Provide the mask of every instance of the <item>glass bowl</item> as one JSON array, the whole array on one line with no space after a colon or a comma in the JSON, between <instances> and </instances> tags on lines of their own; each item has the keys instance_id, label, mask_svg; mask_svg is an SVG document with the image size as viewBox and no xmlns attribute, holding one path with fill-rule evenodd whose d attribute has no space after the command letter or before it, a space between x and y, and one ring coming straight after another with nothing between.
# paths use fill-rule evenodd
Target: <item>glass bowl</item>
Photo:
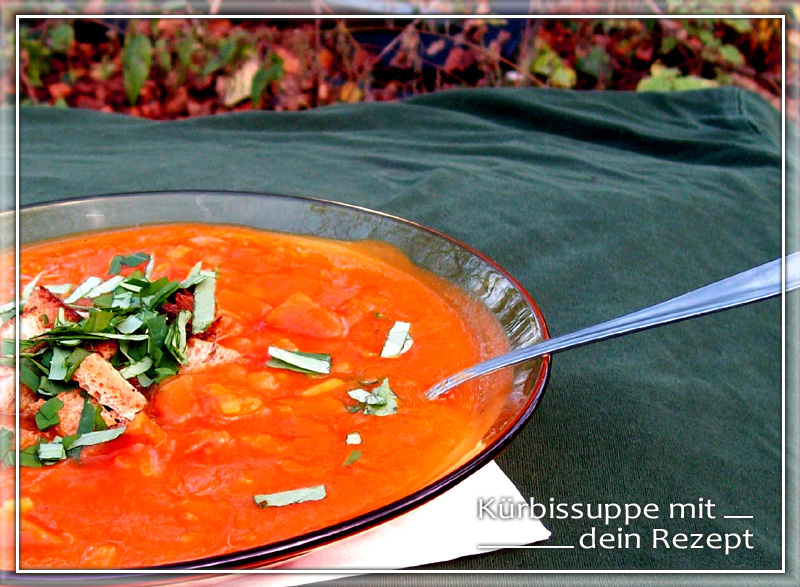
<instances>
[{"instance_id":1,"label":"glass bowl","mask_svg":"<svg viewBox=\"0 0 800 587\"><path fill-rule=\"evenodd\" d=\"M20 213L20 245L87 232L156 223L191 222L239 225L274 231L348 241L375 240L391 244L403 251L414 264L455 284L488 309L502 326L512 350L547 338L547 330L541 313L530 296L513 277L484 255L446 235L407 220L356 206L310 198L235 192L186 191L119 194L66 201L23 208ZM513 384L501 407L492 410L491 421L482 437L442 476L404 498L360 516L290 539L232 553L153 568L154 575L142 575L141 580L157 580L158 570L225 569L264 568L382 523L421 505L457 484L492 460L515 436L531 417L545 389L550 369L550 356L513 368ZM13 576L16 582L63 582L100 581L113 575L111 570L109 575L20 574ZM0 213L0 245L4 248L14 247L14 213ZM126 582L135 578L125 575Z\"/></svg>"}]
</instances>

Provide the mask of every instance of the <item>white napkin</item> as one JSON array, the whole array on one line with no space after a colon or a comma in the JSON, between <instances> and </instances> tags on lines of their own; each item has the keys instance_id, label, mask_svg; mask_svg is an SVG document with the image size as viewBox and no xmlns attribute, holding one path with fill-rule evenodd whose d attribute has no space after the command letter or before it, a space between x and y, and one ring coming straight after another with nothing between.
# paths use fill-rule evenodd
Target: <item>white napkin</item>
<instances>
[{"instance_id":1,"label":"white napkin","mask_svg":"<svg viewBox=\"0 0 800 587\"><path fill-rule=\"evenodd\" d=\"M241 587L285 587L349 576L336 570L399 569L453 559L464 556L488 552L497 548L479 548L479 545L524 545L550 538L550 533L538 519L526 517L511 519L491 519L485 513L482 519L478 518L479 499L510 497L515 504L526 500L495 462L491 462L461 483L440 496L402 516L366 531L319 548L270 569L275 570L297 570L308 569L331 570L330 574L277 573L229 576L226 585Z\"/></svg>"}]
</instances>

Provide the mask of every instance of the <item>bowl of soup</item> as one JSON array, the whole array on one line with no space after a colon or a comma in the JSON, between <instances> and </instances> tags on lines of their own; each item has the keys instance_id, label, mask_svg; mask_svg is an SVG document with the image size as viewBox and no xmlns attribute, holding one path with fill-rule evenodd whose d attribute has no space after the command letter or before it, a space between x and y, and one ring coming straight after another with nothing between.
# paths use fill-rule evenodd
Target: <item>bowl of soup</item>
<instances>
[{"instance_id":1,"label":"bowl of soup","mask_svg":"<svg viewBox=\"0 0 800 587\"><path fill-rule=\"evenodd\" d=\"M10 319L20 331L22 368L20 453L20 565L24 570L253 568L272 564L387 521L445 492L494 458L530 418L544 390L549 372L549 356L486 376L431 402L423 396L429 387L457 370L548 337L543 317L528 293L505 271L483 255L448 236L400 218L344 204L307 198L245 193L173 192L112 195L24 208L20 214L20 283L30 298L51 299L53 310L18 308ZM3 496L2 564L14 568L14 468L9 457L0 469ZM0 214L4 272L0 303L13 299L13 213ZM14 431L14 415L7 410L0 418L1 429Z\"/></svg>"}]
</instances>

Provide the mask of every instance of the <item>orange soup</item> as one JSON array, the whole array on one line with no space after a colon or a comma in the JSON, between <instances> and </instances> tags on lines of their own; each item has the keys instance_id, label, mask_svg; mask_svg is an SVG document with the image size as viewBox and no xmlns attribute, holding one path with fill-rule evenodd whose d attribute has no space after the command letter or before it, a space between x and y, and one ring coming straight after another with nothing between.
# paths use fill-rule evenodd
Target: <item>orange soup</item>
<instances>
[{"instance_id":1,"label":"orange soup","mask_svg":"<svg viewBox=\"0 0 800 587\"><path fill-rule=\"evenodd\" d=\"M38 278L25 304L45 303L8 320L19 328L27 367L21 371L21 542L22 568L132 568L184 562L273 543L341 522L390 504L433 482L474 454L512 384L508 374L499 374L472 390L428 402L422 392L447 375L507 350L507 339L487 310L454 286L415 267L394 247L376 242L349 243L220 225L170 224L82 235L23 248L21 259L22 286ZM4 567L13 567L14 469L0 466L5 495L2 510ZM15 416L6 409L0 427L12 431Z\"/></svg>"}]
</instances>

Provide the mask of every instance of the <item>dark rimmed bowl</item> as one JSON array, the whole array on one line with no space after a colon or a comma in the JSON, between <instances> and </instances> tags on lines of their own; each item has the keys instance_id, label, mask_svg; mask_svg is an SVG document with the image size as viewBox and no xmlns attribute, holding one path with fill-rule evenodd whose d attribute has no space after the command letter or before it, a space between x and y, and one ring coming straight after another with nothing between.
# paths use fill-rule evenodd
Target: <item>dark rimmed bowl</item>
<instances>
[{"instance_id":1,"label":"dark rimmed bowl","mask_svg":"<svg viewBox=\"0 0 800 587\"><path fill-rule=\"evenodd\" d=\"M344 241L375 240L389 243L399 248L417 265L459 286L487 307L502 326L513 350L547 338L547 330L541 313L528 293L504 270L485 256L466 245L439 232L403 219L356 206L316 199L251 193L188 191L123 194L94 197L23 208L20 213L20 244L24 245L83 232L167 222L196 222L239 225L294 234L317 236ZM171 582L188 578L158 573L164 570L226 570L271 566L319 546L335 541L387 521L428 501L454 486L489 462L511 441L530 418L544 391L549 373L551 357L547 356L515 368L512 389L498 415L480 442L477 454L434 482L400 500L357 517L295 538L233 553L143 570L141 575L105 573L101 574L2 574L5 583L103 584L112 578L117 582ZM0 213L0 245L4 249L14 246L14 213Z\"/></svg>"}]
</instances>

